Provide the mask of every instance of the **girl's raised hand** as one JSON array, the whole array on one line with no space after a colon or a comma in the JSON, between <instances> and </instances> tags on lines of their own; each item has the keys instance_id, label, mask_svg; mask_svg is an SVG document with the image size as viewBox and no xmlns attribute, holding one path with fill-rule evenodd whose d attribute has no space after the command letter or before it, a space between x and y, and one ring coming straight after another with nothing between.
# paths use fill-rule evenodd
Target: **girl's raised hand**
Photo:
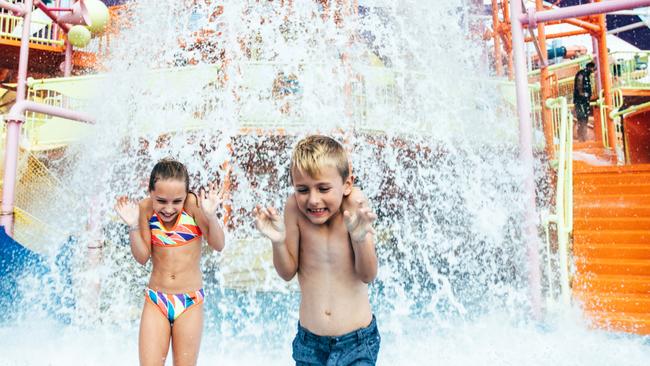
<instances>
[{"instance_id":1,"label":"girl's raised hand","mask_svg":"<svg viewBox=\"0 0 650 366\"><path fill-rule=\"evenodd\" d=\"M255 223L256 227L261 234L268 238L274 243L284 243L286 235L285 232L284 220L273 207L265 208L259 205L253 211L255 218Z\"/></svg>"},{"instance_id":2,"label":"girl's raised hand","mask_svg":"<svg viewBox=\"0 0 650 366\"><path fill-rule=\"evenodd\" d=\"M209 184L208 190L201 189L199 193L199 198L198 202L200 207L205 215L209 217L215 216L217 210L222 204L224 200L224 196L226 195L225 185L223 186L217 191L217 185L215 181Z\"/></svg>"},{"instance_id":3,"label":"girl's raised hand","mask_svg":"<svg viewBox=\"0 0 650 366\"><path fill-rule=\"evenodd\" d=\"M137 227L138 223L139 215L139 209L138 205L134 202L130 200L125 196L119 197L114 208L120 217L128 226L133 227Z\"/></svg>"},{"instance_id":4,"label":"girl's raised hand","mask_svg":"<svg viewBox=\"0 0 650 366\"><path fill-rule=\"evenodd\" d=\"M368 235L374 235L375 232L372 226L377 217L375 213L367 206L367 202L364 200L357 200L357 205L356 210L349 211L345 210L343 214L344 216L344 221L349 233L351 239L353 243L363 243Z\"/></svg>"}]
</instances>

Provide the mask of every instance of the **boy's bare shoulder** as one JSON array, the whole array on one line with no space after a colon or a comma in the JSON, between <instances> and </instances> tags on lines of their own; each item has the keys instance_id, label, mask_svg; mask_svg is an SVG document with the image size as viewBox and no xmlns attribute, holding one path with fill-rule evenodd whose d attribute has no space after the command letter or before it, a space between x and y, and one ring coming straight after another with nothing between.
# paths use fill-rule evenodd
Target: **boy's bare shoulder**
<instances>
[{"instance_id":1,"label":"boy's bare shoulder","mask_svg":"<svg viewBox=\"0 0 650 366\"><path fill-rule=\"evenodd\" d=\"M297 211L298 209L295 197L295 194L292 193L287 199L285 205L285 210L289 210L293 212Z\"/></svg>"},{"instance_id":2,"label":"boy's bare shoulder","mask_svg":"<svg viewBox=\"0 0 650 366\"><path fill-rule=\"evenodd\" d=\"M353 205L357 203L359 200L366 201L367 199L365 195L359 187L355 186L353 186L350 194L344 198L343 203L344 208L348 207L349 205Z\"/></svg>"},{"instance_id":3,"label":"boy's bare shoulder","mask_svg":"<svg viewBox=\"0 0 650 366\"><path fill-rule=\"evenodd\" d=\"M362 190L357 186L353 186L351 192L347 197L349 199L364 199L366 198Z\"/></svg>"}]
</instances>

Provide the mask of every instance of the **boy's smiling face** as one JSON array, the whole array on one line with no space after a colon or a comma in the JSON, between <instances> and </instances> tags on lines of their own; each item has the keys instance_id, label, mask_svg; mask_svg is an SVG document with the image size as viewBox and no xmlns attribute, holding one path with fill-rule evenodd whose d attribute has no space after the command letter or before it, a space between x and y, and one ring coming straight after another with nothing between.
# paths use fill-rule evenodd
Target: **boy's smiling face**
<instances>
[{"instance_id":1,"label":"boy's smiling face","mask_svg":"<svg viewBox=\"0 0 650 366\"><path fill-rule=\"evenodd\" d=\"M292 170L292 179L298 208L303 215L312 223L318 225L324 224L331 218L340 212L340 209L344 196L349 195L352 189L352 177L350 176L344 181L335 166L329 164L322 167L318 175L313 177L305 172L298 170Z\"/></svg>"}]
</instances>

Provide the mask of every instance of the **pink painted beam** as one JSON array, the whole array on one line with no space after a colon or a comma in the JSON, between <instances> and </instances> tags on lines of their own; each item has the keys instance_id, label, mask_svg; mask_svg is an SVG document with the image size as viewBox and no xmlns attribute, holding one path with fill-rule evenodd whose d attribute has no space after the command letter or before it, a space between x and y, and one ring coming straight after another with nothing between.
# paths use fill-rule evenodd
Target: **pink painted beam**
<instances>
[{"instance_id":1,"label":"pink painted beam","mask_svg":"<svg viewBox=\"0 0 650 366\"><path fill-rule=\"evenodd\" d=\"M58 24L61 29L63 29L66 34L69 31L70 27L69 25L65 23L58 20L58 16L51 12L49 8L39 1L37 5L40 10L41 10L51 19Z\"/></svg>"},{"instance_id":2,"label":"pink painted beam","mask_svg":"<svg viewBox=\"0 0 650 366\"><path fill-rule=\"evenodd\" d=\"M0 0L0 8L2 8L11 11L14 15L19 16L23 16L25 12L24 7L13 3L10 3L4 0Z\"/></svg>"},{"instance_id":3,"label":"pink painted beam","mask_svg":"<svg viewBox=\"0 0 650 366\"><path fill-rule=\"evenodd\" d=\"M527 9L528 14L520 14L517 19L523 24L535 25L539 22L545 22L592 15L607 13L622 10L634 9L635 8L650 6L650 0L611 0L601 2L578 5L537 12L532 8Z\"/></svg>"},{"instance_id":4,"label":"pink painted beam","mask_svg":"<svg viewBox=\"0 0 650 366\"><path fill-rule=\"evenodd\" d=\"M58 117L94 124L95 122L94 117L88 114L67 109L34 102L27 100L23 100L15 103L9 111L6 117L6 121L13 121L24 122L24 116L26 111L36 112Z\"/></svg>"}]
</instances>

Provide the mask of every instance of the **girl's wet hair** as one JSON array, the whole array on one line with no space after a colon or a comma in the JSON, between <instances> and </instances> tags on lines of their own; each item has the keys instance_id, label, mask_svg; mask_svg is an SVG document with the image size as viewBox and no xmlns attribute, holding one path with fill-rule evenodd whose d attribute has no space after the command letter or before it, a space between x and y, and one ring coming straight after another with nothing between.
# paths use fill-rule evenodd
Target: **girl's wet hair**
<instances>
[{"instance_id":1,"label":"girl's wet hair","mask_svg":"<svg viewBox=\"0 0 650 366\"><path fill-rule=\"evenodd\" d=\"M155 187L155 183L161 180L173 179L185 182L186 192L189 193L189 176L186 167L181 163L173 159L162 159L152 169L149 182L149 191L153 191Z\"/></svg>"}]
</instances>

